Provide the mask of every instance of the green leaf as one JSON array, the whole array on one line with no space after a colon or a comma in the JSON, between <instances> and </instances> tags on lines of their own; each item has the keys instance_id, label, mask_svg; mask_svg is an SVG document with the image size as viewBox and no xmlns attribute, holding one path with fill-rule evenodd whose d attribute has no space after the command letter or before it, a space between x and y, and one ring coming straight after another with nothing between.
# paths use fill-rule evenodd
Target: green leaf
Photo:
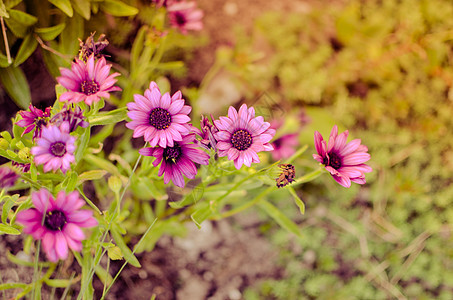
<instances>
[{"instance_id":1,"label":"green leaf","mask_svg":"<svg viewBox=\"0 0 453 300\"><path fill-rule=\"evenodd\" d=\"M28 59L38 46L38 42L37 41L32 34L28 34L23 41L16 56L14 63L14 67L16 67L23 63L26 59Z\"/></svg>"},{"instance_id":2,"label":"green leaf","mask_svg":"<svg viewBox=\"0 0 453 300\"><path fill-rule=\"evenodd\" d=\"M261 209L262 209L271 217L283 228L299 237L303 237L298 226L278 209L275 206L263 199L258 203L258 204Z\"/></svg>"},{"instance_id":3,"label":"green leaf","mask_svg":"<svg viewBox=\"0 0 453 300\"><path fill-rule=\"evenodd\" d=\"M210 216L211 216L213 212L212 212L211 208L208 203L204 203L200 206L202 207L198 209L193 213L191 214L191 218L198 228L201 228L201 223L205 220Z\"/></svg>"},{"instance_id":4,"label":"green leaf","mask_svg":"<svg viewBox=\"0 0 453 300\"><path fill-rule=\"evenodd\" d=\"M45 282L48 286L59 288L65 288L70 286L78 281L79 280L72 279L74 280L64 279L46 279Z\"/></svg>"},{"instance_id":5,"label":"green leaf","mask_svg":"<svg viewBox=\"0 0 453 300\"><path fill-rule=\"evenodd\" d=\"M148 27L146 26L142 26L138 32L131 49L131 72L135 72L134 71L137 67L137 63L139 59L141 53L143 49L143 45L145 44L146 33L148 29Z\"/></svg>"},{"instance_id":6,"label":"green leaf","mask_svg":"<svg viewBox=\"0 0 453 300\"><path fill-rule=\"evenodd\" d=\"M19 235L20 233L20 231L15 228L4 224L0 224L0 235L2 234Z\"/></svg>"},{"instance_id":7,"label":"green leaf","mask_svg":"<svg viewBox=\"0 0 453 300\"><path fill-rule=\"evenodd\" d=\"M197 202L203 197L204 193L204 188L202 185L198 186L197 186L193 189L179 201L175 202L169 202L170 207L178 209L188 205L190 205Z\"/></svg>"},{"instance_id":8,"label":"green leaf","mask_svg":"<svg viewBox=\"0 0 453 300\"><path fill-rule=\"evenodd\" d=\"M79 52L79 47L78 38L83 39L84 35L84 25L83 18L77 14L73 17L66 20L66 26L60 35L60 52L66 54L75 56Z\"/></svg>"},{"instance_id":9,"label":"green leaf","mask_svg":"<svg viewBox=\"0 0 453 300\"><path fill-rule=\"evenodd\" d=\"M124 241L122 236L117 228L118 225L114 224L112 227L111 232L114 239L117 245L118 246L127 262L136 267L140 268L141 266L137 258L133 255L131 250L129 249Z\"/></svg>"},{"instance_id":10,"label":"green leaf","mask_svg":"<svg viewBox=\"0 0 453 300\"><path fill-rule=\"evenodd\" d=\"M0 290L6 290L19 288L24 289L29 285L22 283L3 283L5 284L0 284Z\"/></svg>"},{"instance_id":11,"label":"green leaf","mask_svg":"<svg viewBox=\"0 0 453 300\"><path fill-rule=\"evenodd\" d=\"M114 0L106 0L100 4L100 8L105 12L111 14L111 15L120 17L123 16L132 16L137 14L138 13L138 9L134 7L128 5L120 1Z\"/></svg>"},{"instance_id":12,"label":"green leaf","mask_svg":"<svg viewBox=\"0 0 453 300\"><path fill-rule=\"evenodd\" d=\"M43 40L47 41L51 41L55 39L64 29L66 26L65 22L51 27L39 28L35 28L34 30Z\"/></svg>"},{"instance_id":13,"label":"green leaf","mask_svg":"<svg viewBox=\"0 0 453 300\"><path fill-rule=\"evenodd\" d=\"M97 265L95 269L95 272L96 274L103 284L108 285L112 283L113 279L111 275L103 268L99 265Z\"/></svg>"},{"instance_id":14,"label":"green leaf","mask_svg":"<svg viewBox=\"0 0 453 300\"><path fill-rule=\"evenodd\" d=\"M0 68L0 80L7 93L18 106L23 109L27 109L31 101L31 96L29 87L25 76L23 72L20 68L10 66L9 68Z\"/></svg>"},{"instance_id":15,"label":"green leaf","mask_svg":"<svg viewBox=\"0 0 453 300\"><path fill-rule=\"evenodd\" d=\"M288 190L293 197L296 205L298 206L301 213L302 214L306 213L305 212L305 206L304 202L300 198L292 187L288 187Z\"/></svg>"},{"instance_id":16,"label":"green leaf","mask_svg":"<svg viewBox=\"0 0 453 300\"><path fill-rule=\"evenodd\" d=\"M73 7L76 12L81 15L84 19L89 20L91 16L90 1L88 0L72 0Z\"/></svg>"},{"instance_id":17,"label":"green leaf","mask_svg":"<svg viewBox=\"0 0 453 300\"><path fill-rule=\"evenodd\" d=\"M121 260L123 259L123 255L119 247L117 246L113 246L108 248L107 247L108 257L112 260Z\"/></svg>"},{"instance_id":18,"label":"green leaf","mask_svg":"<svg viewBox=\"0 0 453 300\"><path fill-rule=\"evenodd\" d=\"M127 182L127 178L126 178L122 175L121 174L116 166L109 161L107 160L91 154L85 154L83 158L90 164L94 165L100 168L101 169L105 170L111 174L120 177L123 182Z\"/></svg>"},{"instance_id":19,"label":"green leaf","mask_svg":"<svg viewBox=\"0 0 453 300\"><path fill-rule=\"evenodd\" d=\"M72 17L73 15L73 10L71 4L69 0L49 0L49 2L53 4L66 14L67 16Z\"/></svg>"},{"instance_id":20,"label":"green leaf","mask_svg":"<svg viewBox=\"0 0 453 300\"><path fill-rule=\"evenodd\" d=\"M88 117L88 122L89 122L91 126L104 125L111 124L115 124L122 121L126 119L127 115L127 107L123 107L115 110L110 111L106 113L102 112L90 117Z\"/></svg>"},{"instance_id":21,"label":"green leaf","mask_svg":"<svg viewBox=\"0 0 453 300\"><path fill-rule=\"evenodd\" d=\"M10 196L7 196L4 198L5 202L2 208L1 219L2 223L6 224L7 222L8 215L11 209L15 204L15 203L14 199Z\"/></svg>"},{"instance_id":22,"label":"green leaf","mask_svg":"<svg viewBox=\"0 0 453 300\"><path fill-rule=\"evenodd\" d=\"M77 149L75 154L75 158L76 162L79 162L82 158L84 155L84 154L89 142L91 130L90 126L87 127L82 130L84 131L79 140L78 143Z\"/></svg>"},{"instance_id":23,"label":"green leaf","mask_svg":"<svg viewBox=\"0 0 453 300\"><path fill-rule=\"evenodd\" d=\"M28 14L19 10L11 9L9 10L10 18L10 19L15 21L27 27L34 25L38 20L35 16Z\"/></svg>"},{"instance_id":24,"label":"green leaf","mask_svg":"<svg viewBox=\"0 0 453 300\"><path fill-rule=\"evenodd\" d=\"M0 52L0 66L1 68L5 68L9 66L11 64L8 60L7 56Z\"/></svg>"},{"instance_id":25,"label":"green leaf","mask_svg":"<svg viewBox=\"0 0 453 300\"><path fill-rule=\"evenodd\" d=\"M7 18L9 18L9 15L3 2L4 1L0 1L0 17Z\"/></svg>"},{"instance_id":26,"label":"green leaf","mask_svg":"<svg viewBox=\"0 0 453 300\"><path fill-rule=\"evenodd\" d=\"M78 176L78 178L79 184L80 184L86 181L97 180L98 180L104 177L107 173L107 171L103 170L92 170L84 172Z\"/></svg>"}]
</instances>

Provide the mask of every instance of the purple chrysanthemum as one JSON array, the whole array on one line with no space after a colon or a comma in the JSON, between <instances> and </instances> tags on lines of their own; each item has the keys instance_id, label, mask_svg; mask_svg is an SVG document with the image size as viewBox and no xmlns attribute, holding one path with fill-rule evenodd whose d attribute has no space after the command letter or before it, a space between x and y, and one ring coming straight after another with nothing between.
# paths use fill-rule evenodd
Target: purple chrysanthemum
<instances>
[{"instance_id":1,"label":"purple chrysanthemum","mask_svg":"<svg viewBox=\"0 0 453 300\"><path fill-rule=\"evenodd\" d=\"M177 28L184 34L187 34L188 30L200 31L203 27L203 24L201 20L203 16L203 11L197 8L195 1L182 1L180 2L175 2L167 3L167 8L169 15L170 23L172 27Z\"/></svg>"},{"instance_id":2,"label":"purple chrysanthemum","mask_svg":"<svg viewBox=\"0 0 453 300\"><path fill-rule=\"evenodd\" d=\"M70 103L76 103L84 101L88 106L95 102L99 101L101 97L108 99L110 96L109 92L122 90L120 88L114 85L117 81L116 77L120 75L119 73L114 73L110 75L111 64L106 64L106 60L102 56L96 63L93 55L88 58L86 65L84 61L78 59L72 64L71 69L60 68L61 76L57 78L57 81L68 90L61 95L59 99L61 101L66 101Z\"/></svg>"},{"instance_id":3,"label":"purple chrysanthemum","mask_svg":"<svg viewBox=\"0 0 453 300\"><path fill-rule=\"evenodd\" d=\"M47 189L42 189L32 194L32 201L35 207L22 211L17 214L16 221L24 226L24 232L32 235L35 240L42 240L42 246L49 260L55 262L61 259L66 259L68 254L68 247L75 251L82 251L82 245L81 241L85 239L85 235L80 227L93 227L98 224L91 211L87 210L79 210L85 203L79 196L78 192L74 191L66 195L64 191L59 191L56 200Z\"/></svg>"},{"instance_id":4,"label":"purple chrysanthemum","mask_svg":"<svg viewBox=\"0 0 453 300\"><path fill-rule=\"evenodd\" d=\"M19 114L24 118L16 122L17 125L26 128L22 134L23 135L30 132L34 129L33 138L41 137L41 132L42 128L46 126L49 121L51 107L47 107L44 112L30 104L29 109L31 111L20 111Z\"/></svg>"},{"instance_id":5,"label":"purple chrysanthemum","mask_svg":"<svg viewBox=\"0 0 453 300\"><path fill-rule=\"evenodd\" d=\"M44 172L61 169L64 174L70 167L70 163L74 163L74 152L76 148L75 143L75 137L69 135L68 123L65 121L61 127L51 126L43 128L41 137L37 141L37 145L31 149L31 154L35 155L34 161L38 165L43 164L43 168Z\"/></svg>"},{"instance_id":6,"label":"purple chrysanthemum","mask_svg":"<svg viewBox=\"0 0 453 300\"><path fill-rule=\"evenodd\" d=\"M145 141L149 142L152 147L158 145L163 148L168 146L173 147L175 141L182 141L182 136L189 134L191 127L187 124L190 120L189 114L191 110L191 106L184 105L185 101L182 99L182 95L180 91L176 92L171 98L168 92L161 96L160 90L155 82L151 82L149 88L145 91L144 96L137 94L134 95L135 102L131 102L127 104L129 111L128 116L133 120L125 125L128 128L134 130L133 138L144 136Z\"/></svg>"},{"instance_id":7,"label":"purple chrysanthemum","mask_svg":"<svg viewBox=\"0 0 453 300\"><path fill-rule=\"evenodd\" d=\"M171 179L176 186L183 187L186 185L183 177L183 173L188 179L193 179L197 173L197 169L194 163L206 165L209 163L209 155L197 148L197 146L192 143L196 140L192 134L182 137L182 141L174 142L174 146L165 148L159 147L148 147L139 150L139 153L146 156L152 156L156 158L153 163L154 166L161 164L158 174L160 176L164 175L164 183L168 184Z\"/></svg>"},{"instance_id":8,"label":"purple chrysanthemum","mask_svg":"<svg viewBox=\"0 0 453 300\"><path fill-rule=\"evenodd\" d=\"M14 171L11 169L7 167L0 167L0 187L1 189L10 187L14 186L17 180L20 176Z\"/></svg>"},{"instance_id":9,"label":"purple chrysanthemum","mask_svg":"<svg viewBox=\"0 0 453 300\"><path fill-rule=\"evenodd\" d=\"M313 154L313 158L325 166L326 170L330 172L333 178L341 185L348 188L351 186L351 181L360 184L366 183L365 177L364 173L368 173L372 171L372 168L364 163L370 159L370 155L366 146L361 144L361 139L355 139L347 143L348 131L346 131L338 135L338 128L335 124L330 134L328 146L319 132L315 131L314 137L315 147L318 153L319 154Z\"/></svg>"},{"instance_id":10,"label":"purple chrysanthemum","mask_svg":"<svg viewBox=\"0 0 453 300\"><path fill-rule=\"evenodd\" d=\"M219 132L213 134L218 142L216 146L219 151L219 157L228 156L228 160L234 160L235 168L240 169L243 164L250 167L252 163L260 163L257 153L261 151L272 151L274 148L269 142L275 134L275 130L270 128L270 123L264 121L262 116L255 117L255 111L253 107L247 109L247 105L243 103L238 112L231 105L228 112L228 117L220 117L220 119L214 121L215 126L218 128Z\"/></svg>"}]
</instances>

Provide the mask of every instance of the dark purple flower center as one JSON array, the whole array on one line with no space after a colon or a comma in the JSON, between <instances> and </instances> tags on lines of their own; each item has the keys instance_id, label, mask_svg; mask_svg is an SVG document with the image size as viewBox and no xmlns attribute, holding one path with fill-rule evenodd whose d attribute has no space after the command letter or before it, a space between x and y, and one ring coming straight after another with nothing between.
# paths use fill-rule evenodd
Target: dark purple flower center
<instances>
[{"instance_id":1,"label":"dark purple flower center","mask_svg":"<svg viewBox=\"0 0 453 300\"><path fill-rule=\"evenodd\" d=\"M179 12L175 12L174 16L175 16L176 23L180 26L181 26L185 25L187 21L186 17L183 13Z\"/></svg>"},{"instance_id":2,"label":"dark purple flower center","mask_svg":"<svg viewBox=\"0 0 453 300\"><path fill-rule=\"evenodd\" d=\"M342 167L342 161L340 156L333 152L329 153L328 152L329 159L326 155L323 160L323 164L327 166L331 166L333 168L337 170Z\"/></svg>"},{"instance_id":3,"label":"dark purple flower center","mask_svg":"<svg viewBox=\"0 0 453 300\"><path fill-rule=\"evenodd\" d=\"M232 146L238 150L244 150L248 149L251 145L253 141L252 136L248 131L242 129L240 129L236 131L232 134L231 141Z\"/></svg>"},{"instance_id":4,"label":"dark purple flower center","mask_svg":"<svg viewBox=\"0 0 453 300\"><path fill-rule=\"evenodd\" d=\"M66 153L66 147L65 143L60 142L56 142L52 144L51 143L50 150L54 156L61 157L63 157Z\"/></svg>"},{"instance_id":5,"label":"dark purple flower center","mask_svg":"<svg viewBox=\"0 0 453 300\"><path fill-rule=\"evenodd\" d=\"M54 231L61 231L65 225L66 223L66 218L65 214L61 211L57 210L52 210L54 211L49 211L47 212L44 220L44 224L47 229Z\"/></svg>"},{"instance_id":6,"label":"dark purple flower center","mask_svg":"<svg viewBox=\"0 0 453 300\"><path fill-rule=\"evenodd\" d=\"M166 110L161 108L154 108L151 112L149 118L150 125L154 127L159 130L166 129L170 126L171 122L171 117L170 113Z\"/></svg>"},{"instance_id":7,"label":"dark purple flower center","mask_svg":"<svg viewBox=\"0 0 453 300\"><path fill-rule=\"evenodd\" d=\"M163 156L167 163L168 162L177 163L177 162L181 156L182 152L182 150L179 144L175 142L173 147L168 147L164 149Z\"/></svg>"},{"instance_id":8,"label":"dark purple flower center","mask_svg":"<svg viewBox=\"0 0 453 300\"><path fill-rule=\"evenodd\" d=\"M99 91L99 86L94 80L88 81L87 82L86 80L81 83L80 88L81 92L88 96L94 94Z\"/></svg>"}]
</instances>

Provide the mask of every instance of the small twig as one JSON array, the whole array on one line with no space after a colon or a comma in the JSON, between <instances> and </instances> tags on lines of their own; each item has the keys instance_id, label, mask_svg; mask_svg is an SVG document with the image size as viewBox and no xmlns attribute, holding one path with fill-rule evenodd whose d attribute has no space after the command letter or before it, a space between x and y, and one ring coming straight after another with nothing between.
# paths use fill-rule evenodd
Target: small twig
<instances>
[{"instance_id":1,"label":"small twig","mask_svg":"<svg viewBox=\"0 0 453 300\"><path fill-rule=\"evenodd\" d=\"M36 34L34 34L35 39L36 39L42 48L62 58L66 60L70 60L71 58L71 56L70 55L66 55L61 53L50 47L46 45L42 39Z\"/></svg>"},{"instance_id":2,"label":"small twig","mask_svg":"<svg viewBox=\"0 0 453 300\"><path fill-rule=\"evenodd\" d=\"M10 53L8 41L6 33L6 28L5 26L3 17L0 17L0 19L2 30L5 46L5 47L7 58L8 63L11 64L12 62L11 55Z\"/></svg>"}]
</instances>

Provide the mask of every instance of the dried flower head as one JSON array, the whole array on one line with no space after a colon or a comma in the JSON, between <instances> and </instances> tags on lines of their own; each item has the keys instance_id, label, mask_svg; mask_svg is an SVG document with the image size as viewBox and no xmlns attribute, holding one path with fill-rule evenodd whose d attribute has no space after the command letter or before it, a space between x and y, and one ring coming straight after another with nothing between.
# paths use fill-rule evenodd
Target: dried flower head
<instances>
[{"instance_id":1,"label":"dried flower head","mask_svg":"<svg viewBox=\"0 0 453 300\"><path fill-rule=\"evenodd\" d=\"M51 107L47 107L44 112L30 104L29 109L31 111L19 111L19 113L22 117L22 119L16 122L17 125L26 128L22 134L23 135L30 132L34 129L33 138L41 137L41 132L42 128L46 126L49 122L50 114Z\"/></svg>"},{"instance_id":2,"label":"dried flower head","mask_svg":"<svg viewBox=\"0 0 453 300\"><path fill-rule=\"evenodd\" d=\"M347 144L348 130L338 135L338 128L335 124L330 134L328 146L319 132L315 131L314 139L316 149L318 154L313 154L313 158L325 166L325 169L330 172L333 178L341 185L348 188L351 186L351 181L360 184L366 183L365 177L364 173L368 173L372 171L372 168L364 163L370 159L370 155L366 146L361 144L361 140L357 139L353 140Z\"/></svg>"},{"instance_id":3,"label":"dried flower head","mask_svg":"<svg viewBox=\"0 0 453 300\"><path fill-rule=\"evenodd\" d=\"M276 184L278 188L283 187L295 181L295 167L291 164L278 164L279 168L281 169L281 173L280 173L278 178L276 178Z\"/></svg>"},{"instance_id":4,"label":"dried flower head","mask_svg":"<svg viewBox=\"0 0 453 300\"><path fill-rule=\"evenodd\" d=\"M20 172L25 173L29 172L30 168L30 163L20 163L13 161L12 164L12 166L19 170Z\"/></svg>"},{"instance_id":5,"label":"dried flower head","mask_svg":"<svg viewBox=\"0 0 453 300\"><path fill-rule=\"evenodd\" d=\"M61 259L66 259L68 255L68 248L77 251L82 251L82 245L81 241L85 239L85 235L81 228L86 227L93 227L98 224L91 211L87 210L79 210L85 203L76 191L67 194L63 191L60 191L55 199L47 189L42 189L37 192L32 193L32 200L34 207L26 210L21 211L17 214L16 221L24 226L24 232L32 235L35 240L42 240L42 246L49 260L55 262Z\"/></svg>"},{"instance_id":6,"label":"dried flower head","mask_svg":"<svg viewBox=\"0 0 453 300\"><path fill-rule=\"evenodd\" d=\"M101 34L96 42L94 40L94 36L96 32L93 32L86 40L85 42L79 39L80 50L79 51L79 59L85 62L87 62L88 58L93 54L95 58L99 58L103 56L101 53L109 44L109 42L106 38L105 34Z\"/></svg>"}]
</instances>

